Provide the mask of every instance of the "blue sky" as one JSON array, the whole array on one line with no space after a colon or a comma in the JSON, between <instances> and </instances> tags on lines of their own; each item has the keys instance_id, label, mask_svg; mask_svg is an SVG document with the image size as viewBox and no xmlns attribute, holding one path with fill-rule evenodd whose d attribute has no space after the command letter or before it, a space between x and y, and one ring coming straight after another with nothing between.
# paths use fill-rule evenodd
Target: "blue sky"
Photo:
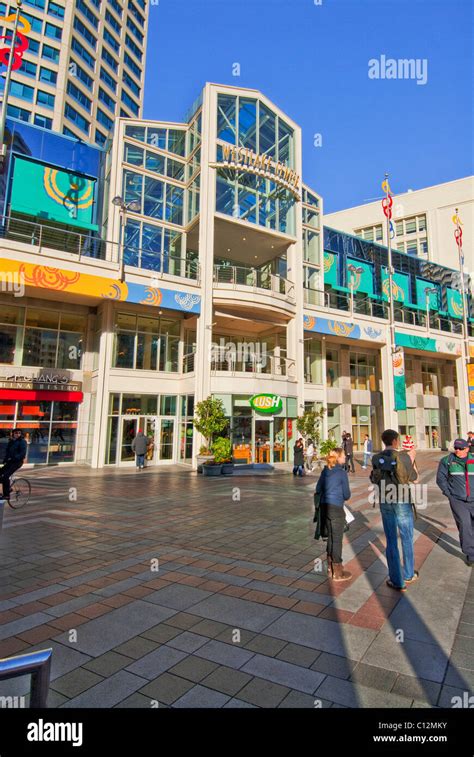
<instances>
[{"instance_id":1,"label":"blue sky","mask_svg":"<svg viewBox=\"0 0 474 757\"><path fill-rule=\"evenodd\" d=\"M260 89L303 128L303 180L324 196L325 213L358 204L381 195L380 183L388 170L392 192L397 193L463 177L473 173L473 5L471 0L323 0L319 6L312 0L160 0L151 2L144 117L180 122L206 81ZM385 55L387 59L418 59L427 61L427 83L421 86L413 79L369 79L368 62ZM241 76L232 76L233 63L240 63ZM314 147L314 134L322 134L322 146Z\"/></svg>"}]
</instances>

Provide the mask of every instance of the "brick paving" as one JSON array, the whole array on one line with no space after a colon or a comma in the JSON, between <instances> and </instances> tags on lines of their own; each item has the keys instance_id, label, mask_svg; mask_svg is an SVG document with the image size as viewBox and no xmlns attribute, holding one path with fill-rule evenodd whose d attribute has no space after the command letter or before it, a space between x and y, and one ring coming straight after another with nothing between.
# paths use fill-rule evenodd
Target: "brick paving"
<instances>
[{"instance_id":1,"label":"brick paving","mask_svg":"<svg viewBox=\"0 0 474 757\"><path fill-rule=\"evenodd\" d=\"M368 473L358 468L351 481L355 519L344 539L344 559L354 577L348 584L330 584L324 562L325 542L313 540L312 499L316 474L297 480L284 468L269 476L204 478L180 466L165 469L92 471L81 467L26 471L33 486L33 500L23 511L6 510L0 542L0 658L49 647L54 648L49 707L335 707L450 707L452 697L471 691L474 677L474 585L471 569L464 565L450 508L433 483L438 453L420 454L419 461L428 493L428 507L419 511L415 533L415 556L421 579L400 596L386 586L385 544L379 511L368 502ZM27 693L26 678L0 683L0 697Z\"/></svg>"}]
</instances>

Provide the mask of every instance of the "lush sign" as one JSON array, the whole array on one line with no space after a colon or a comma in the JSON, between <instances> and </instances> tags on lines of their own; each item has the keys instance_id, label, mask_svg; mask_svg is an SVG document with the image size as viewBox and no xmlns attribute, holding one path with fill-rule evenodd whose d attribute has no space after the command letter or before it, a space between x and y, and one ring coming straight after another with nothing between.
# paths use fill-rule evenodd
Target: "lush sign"
<instances>
[{"instance_id":1,"label":"lush sign","mask_svg":"<svg viewBox=\"0 0 474 757\"><path fill-rule=\"evenodd\" d=\"M263 414L275 414L281 412L283 405L282 399L280 396L272 394L259 394L253 396L250 400L251 407L257 412Z\"/></svg>"}]
</instances>

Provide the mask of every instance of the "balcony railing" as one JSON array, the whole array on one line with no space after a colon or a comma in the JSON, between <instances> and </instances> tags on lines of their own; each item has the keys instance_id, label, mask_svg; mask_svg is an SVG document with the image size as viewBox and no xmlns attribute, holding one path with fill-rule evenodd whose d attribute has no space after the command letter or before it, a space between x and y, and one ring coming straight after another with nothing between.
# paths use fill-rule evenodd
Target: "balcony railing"
<instances>
[{"instance_id":1,"label":"balcony railing","mask_svg":"<svg viewBox=\"0 0 474 757\"><path fill-rule=\"evenodd\" d=\"M295 293L294 284L290 281L282 276L250 267L214 265L214 282L217 284L231 284L236 288L245 287L261 289L285 295L294 301Z\"/></svg>"},{"instance_id":2,"label":"balcony railing","mask_svg":"<svg viewBox=\"0 0 474 757\"><path fill-rule=\"evenodd\" d=\"M340 310L350 315L362 315L389 320L389 306L387 302L359 295L353 296L349 293L335 290L326 291L304 288L304 303L328 309ZM404 307L400 303L394 302L394 318L397 323L427 328L427 311L423 310ZM463 334L463 324L461 320L456 320L429 310L429 328L456 334Z\"/></svg>"},{"instance_id":3,"label":"balcony railing","mask_svg":"<svg viewBox=\"0 0 474 757\"><path fill-rule=\"evenodd\" d=\"M261 376L277 378L279 377L291 380L296 380L296 366L294 360L283 356L272 355L258 356L253 355L242 357L238 355L232 356L226 355L211 361L211 371L216 372L222 372L234 374L239 373L244 373L251 374L255 376Z\"/></svg>"},{"instance_id":4,"label":"balcony railing","mask_svg":"<svg viewBox=\"0 0 474 757\"><path fill-rule=\"evenodd\" d=\"M123 246L115 242L105 240L95 236L93 232L83 234L49 224L34 222L18 217L0 215L0 239L12 240L39 248L47 248L75 255L79 258L92 258L98 260L109 260L120 265ZM153 252L125 244L124 259L125 265L152 272L159 277L167 275L199 281L199 262L186 256Z\"/></svg>"},{"instance_id":5,"label":"balcony railing","mask_svg":"<svg viewBox=\"0 0 474 757\"><path fill-rule=\"evenodd\" d=\"M89 257L102 260L106 260L106 241L95 236L92 232L88 234L77 233L67 229L37 222L33 222L12 216L0 216L0 238L11 240L41 248L42 247L58 250L76 255L80 257Z\"/></svg>"},{"instance_id":6,"label":"balcony railing","mask_svg":"<svg viewBox=\"0 0 474 757\"><path fill-rule=\"evenodd\" d=\"M193 352L187 354L183 356L183 373L190 373L194 372L195 368L195 353Z\"/></svg>"}]
</instances>

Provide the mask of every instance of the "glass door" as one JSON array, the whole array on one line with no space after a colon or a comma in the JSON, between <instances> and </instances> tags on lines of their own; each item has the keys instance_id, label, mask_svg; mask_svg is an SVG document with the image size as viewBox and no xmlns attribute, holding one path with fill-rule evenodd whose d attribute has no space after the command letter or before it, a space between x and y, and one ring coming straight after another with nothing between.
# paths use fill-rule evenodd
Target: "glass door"
<instances>
[{"instance_id":1,"label":"glass door","mask_svg":"<svg viewBox=\"0 0 474 757\"><path fill-rule=\"evenodd\" d=\"M147 465L153 465L156 461L158 452L157 435L159 427L159 420L154 417L145 417L144 433L148 441L147 451L145 457Z\"/></svg>"},{"instance_id":2,"label":"glass door","mask_svg":"<svg viewBox=\"0 0 474 757\"><path fill-rule=\"evenodd\" d=\"M159 420L160 427L159 440L158 460L172 462L174 458L175 430L175 419L167 418L163 418Z\"/></svg>"},{"instance_id":3,"label":"glass door","mask_svg":"<svg viewBox=\"0 0 474 757\"><path fill-rule=\"evenodd\" d=\"M262 420L259 416L254 416L254 462L259 463L269 463L273 461L273 421L267 420Z\"/></svg>"},{"instance_id":4,"label":"glass door","mask_svg":"<svg viewBox=\"0 0 474 757\"><path fill-rule=\"evenodd\" d=\"M135 455L131 446L138 430L139 418L137 417L127 417L122 418L120 446L120 463L133 463L135 460Z\"/></svg>"}]
</instances>

